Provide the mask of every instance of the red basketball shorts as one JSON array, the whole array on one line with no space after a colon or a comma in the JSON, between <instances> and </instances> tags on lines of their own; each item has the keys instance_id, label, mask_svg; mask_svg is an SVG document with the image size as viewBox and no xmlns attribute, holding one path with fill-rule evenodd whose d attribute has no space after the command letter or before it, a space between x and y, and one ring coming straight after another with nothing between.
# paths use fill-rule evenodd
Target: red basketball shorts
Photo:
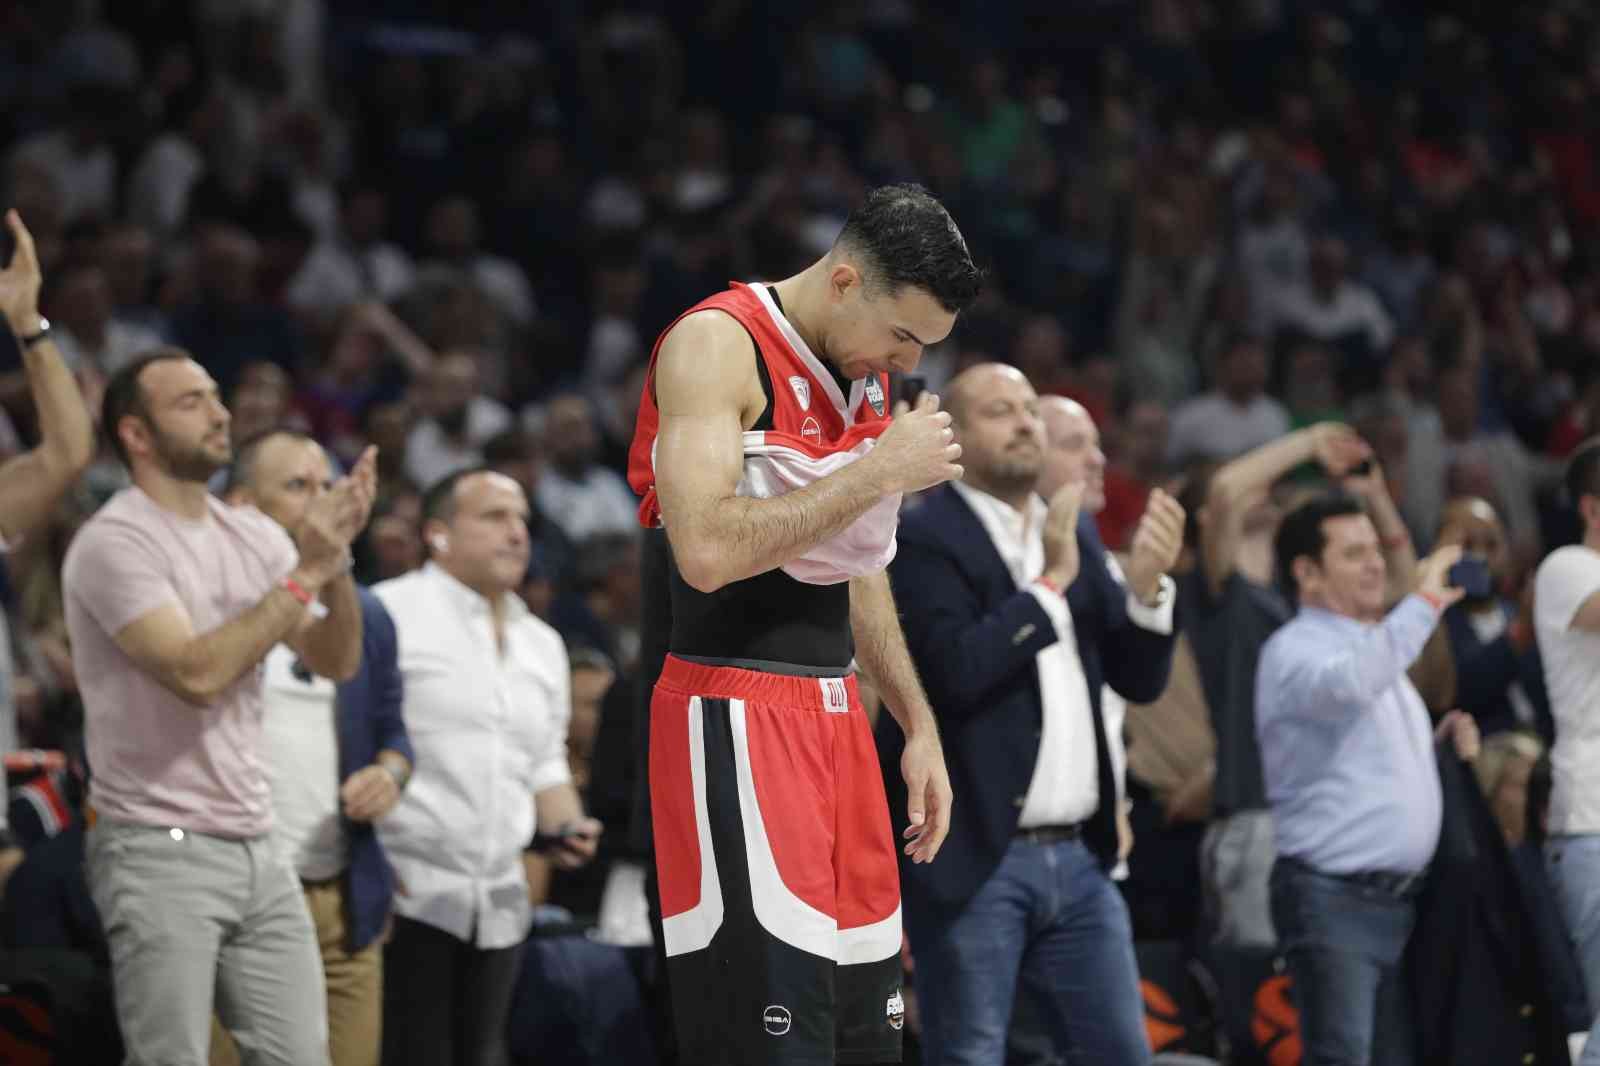
<instances>
[{"instance_id":1,"label":"red basketball shorts","mask_svg":"<svg viewBox=\"0 0 1600 1066\"><path fill-rule=\"evenodd\" d=\"M652 697L649 769L654 835L669 983L682 1062L696 1066L899 1062L902 1023L900 904L897 860L876 749L853 677L801 677L693 663L669 655Z\"/></svg>"}]
</instances>

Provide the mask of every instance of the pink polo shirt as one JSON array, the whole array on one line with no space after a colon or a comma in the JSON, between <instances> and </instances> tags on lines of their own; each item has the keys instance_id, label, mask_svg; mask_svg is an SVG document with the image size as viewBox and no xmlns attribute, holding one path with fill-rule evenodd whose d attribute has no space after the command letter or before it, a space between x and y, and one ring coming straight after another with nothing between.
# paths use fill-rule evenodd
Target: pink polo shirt
<instances>
[{"instance_id":1,"label":"pink polo shirt","mask_svg":"<svg viewBox=\"0 0 1600 1066\"><path fill-rule=\"evenodd\" d=\"M63 570L66 613L75 670L85 710L86 747L92 774L90 800L98 815L125 822L176 827L234 838L258 836L271 828L271 787L264 760L260 665L246 672L213 706L202 708L187 703L138 666L117 646L114 635L154 610L171 603L187 613L194 633L208 633L249 610L293 569L299 557L292 541L282 528L253 507L234 508L213 497L205 520L190 520L162 508L135 486L120 492L90 519L72 541Z\"/></svg>"}]
</instances>

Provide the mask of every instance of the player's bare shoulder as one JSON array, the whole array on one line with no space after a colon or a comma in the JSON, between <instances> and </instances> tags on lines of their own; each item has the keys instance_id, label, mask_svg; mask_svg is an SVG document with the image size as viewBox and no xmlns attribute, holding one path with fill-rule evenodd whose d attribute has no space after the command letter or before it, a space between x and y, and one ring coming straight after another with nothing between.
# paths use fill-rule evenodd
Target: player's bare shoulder
<instances>
[{"instance_id":1,"label":"player's bare shoulder","mask_svg":"<svg viewBox=\"0 0 1600 1066\"><path fill-rule=\"evenodd\" d=\"M676 413L698 413L735 404L742 409L761 393L751 336L737 320L719 309L706 309L686 315L664 335L657 357L654 382L657 403L665 416Z\"/></svg>"}]
</instances>

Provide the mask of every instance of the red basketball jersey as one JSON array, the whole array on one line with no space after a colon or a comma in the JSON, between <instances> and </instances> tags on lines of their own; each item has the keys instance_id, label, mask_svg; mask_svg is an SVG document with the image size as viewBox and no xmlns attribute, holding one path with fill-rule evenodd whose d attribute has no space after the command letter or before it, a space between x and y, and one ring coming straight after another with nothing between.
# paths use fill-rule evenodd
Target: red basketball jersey
<instances>
[{"instance_id":1,"label":"red basketball jersey","mask_svg":"<svg viewBox=\"0 0 1600 1066\"><path fill-rule=\"evenodd\" d=\"M730 315L749 332L765 364L772 387L771 430L743 433L744 471L738 494L767 499L804 486L866 454L890 423L887 374L874 374L851 384L848 395L784 316L765 286L732 282L730 288L693 306L671 324L696 311L715 309ZM838 537L783 568L798 580L826 585L884 568L892 557L900 495L888 496ZM653 349L629 457L629 482L641 498L640 523L651 528L662 521L655 491L654 450L660 420L653 389L654 363L662 343L659 337Z\"/></svg>"}]
</instances>

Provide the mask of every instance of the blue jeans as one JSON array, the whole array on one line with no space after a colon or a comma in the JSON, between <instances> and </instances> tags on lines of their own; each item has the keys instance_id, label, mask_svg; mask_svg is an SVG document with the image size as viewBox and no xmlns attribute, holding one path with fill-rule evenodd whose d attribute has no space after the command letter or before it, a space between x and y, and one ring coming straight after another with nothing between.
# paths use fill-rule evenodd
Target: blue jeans
<instances>
[{"instance_id":1,"label":"blue jeans","mask_svg":"<svg viewBox=\"0 0 1600 1066\"><path fill-rule=\"evenodd\" d=\"M1414 1033L1401 961L1415 922L1415 903L1378 889L1317 872L1295 860L1279 858L1271 875L1272 916L1290 972L1303 1046L1302 1066L1410 1066L1415 1062Z\"/></svg>"},{"instance_id":2,"label":"blue jeans","mask_svg":"<svg viewBox=\"0 0 1600 1066\"><path fill-rule=\"evenodd\" d=\"M1574 945L1592 1008L1600 996L1600 835L1564 835L1550 837L1545 844L1545 858L1554 895L1568 933ZM1578 1066L1600 1066L1600 1016L1597 1016Z\"/></svg>"},{"instance_id":3,"label":"blue jeans","mask_svg":"<svg viewBox=\"0 0 1600 1066\"><path fill-rule=\"evenodd\" d=\"M957 917L941 921L908 906L905 915L915 966L915 982L923 1023L923 1061L931 1066L1001 1066L1005 1059L1007 1031L1020 978L1069 1063L1102 1066L1142 1066L1152 1060L1143 1023L1143 1008L1127 907L1098 860L1078 839L1045 845L1013 840L997 869Z\"/></svg>"}]
</instances>

